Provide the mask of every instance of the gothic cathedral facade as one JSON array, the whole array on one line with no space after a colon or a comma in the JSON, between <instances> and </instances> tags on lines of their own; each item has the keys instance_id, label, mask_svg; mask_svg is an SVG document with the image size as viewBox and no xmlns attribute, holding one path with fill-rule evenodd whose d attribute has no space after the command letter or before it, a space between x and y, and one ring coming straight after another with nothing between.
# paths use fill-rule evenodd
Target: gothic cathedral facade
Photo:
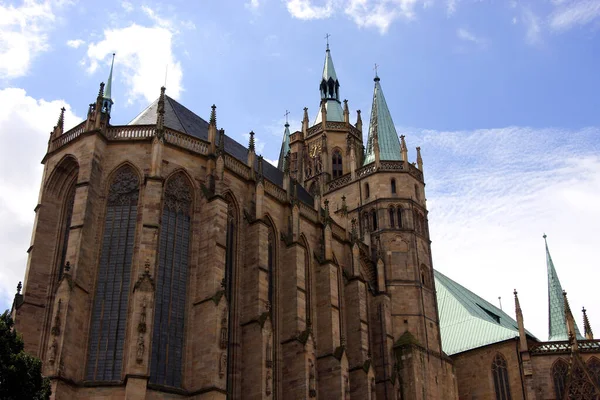
<instances>
[{"instance_id":1,"label":"gothic cathedral facade","mask_svg":"<svg viewBox=\"0 0 600 400\"><path fill-rule=\"evenodd\" d=\"M377 75L375 79L372 110L364 144L361 114L351 124L348 103L340 100L340 86L328 47L320 86L320 106L311 124L306 107L301 129L291 134L287 122L277 169L255 153L254 132L247 147L232 140L217 124L215 105L207 122L165 94L163 87L159 98L127 125L111 125L111 77L90 106L85 121L66 131L62 114L50 136L23 290L15 299L13 315L29 352L41 358L56 399L388 399L392 400L458 399L453 363L442 351L428 226L423 163L418 147L416 162L410 163L404 136L398 137Z\"/></svg>"}]
</instances>

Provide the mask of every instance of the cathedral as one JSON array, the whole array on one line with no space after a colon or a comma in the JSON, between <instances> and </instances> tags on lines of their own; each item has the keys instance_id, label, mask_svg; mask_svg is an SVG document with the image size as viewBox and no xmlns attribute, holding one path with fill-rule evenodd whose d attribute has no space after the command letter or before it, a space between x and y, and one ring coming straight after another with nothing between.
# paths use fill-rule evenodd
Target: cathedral
<instances>
[{"instance_id":1,"label":"cathedral","mask_svg":"<svg viewBox=\"0 0 600 400\"><path fill-rule=\"evenodd\" d=\"M506 342L500 336L450 352L442 347L444 320L460 307L440 308L458 297L463 308L471 311L476 294L465 299L466 290L432 269L422 156L417 146L415 162L409 162L405 136L398 136L377 74L368 126L364 128L360 110L351 118L347 100L341 100L340 85L328 45L322 75L317 83L320 103L311 116L305 107L300 131L291 132L286 122L277 168L255 153L255 134L250 132L247 147L233 140L217 122L217 108L213 104L207 121L168 96L162 87L158 98L127 125L111 125L112 66L107 85L103 83L83 122L69 130L64 130L64 109L50 134L23 288L19 285L12 312L17 330L23 335L26 350L43 360L43 374L51 379L54 399L374 399L405 400L448 399L544 399L559 398L516 389L517 377L525 382L531 371L534 338L516 325L519 346L508 363L494 359L501 349L485 357L478 352ZM568 308L558 306L568 333L574 332ZM577 355L577 337L569 336L565 349ZM496 312L482 302L480 320ZM567 392L573 375L570 360L565 377ZM597 385L584 365L593 395ZM480 362L496 366L493 370L472 367ZM454 336L474 336L466 330ZM471 392L468 385L481 388Z\"/></svg>"}]
</instances>

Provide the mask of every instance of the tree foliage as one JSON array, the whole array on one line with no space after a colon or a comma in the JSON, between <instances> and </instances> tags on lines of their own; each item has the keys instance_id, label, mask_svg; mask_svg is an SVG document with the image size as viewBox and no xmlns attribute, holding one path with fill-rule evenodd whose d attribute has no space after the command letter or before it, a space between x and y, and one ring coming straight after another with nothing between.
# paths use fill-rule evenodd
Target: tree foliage
<instances>
[{"instance_id":1,"label":"tree foliage","mask_svg":"<svg viewBox=\"0 0 600 400\"><path fill-rule=\"evenodd\" d=\"M47 378L43 378L41 373L42 363L39 359L24 352L24 344L21 338L13 328L14 323L7 310L0 317L0 399L13 400L21 399L44 400L49 399L51 392L50 382Z\"/></svg>"}]
</instances>

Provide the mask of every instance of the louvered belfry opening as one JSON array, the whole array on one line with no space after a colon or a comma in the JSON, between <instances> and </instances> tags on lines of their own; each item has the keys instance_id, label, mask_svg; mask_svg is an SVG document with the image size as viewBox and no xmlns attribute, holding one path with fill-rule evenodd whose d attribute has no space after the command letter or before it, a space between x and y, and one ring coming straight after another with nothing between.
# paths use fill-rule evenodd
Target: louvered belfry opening
<instances>
[{"instance_id":1,"label":"louvered belfry opening","mask_svg":"<svg viewBox=\"0 0 600 400\"><path fill-rule=\"evenodd\" d=\"M86 379L93 381L116 381L121 380L123 357L123 349L126 331L128 296L130 289L130 281L139 193L139 178L131 167L123 166L115 174L108 194L98 275L92 313Z\"/></svg>"},{"instance_id":2,"label":"louvered belfry opening","mask_svg":"<svg viewBox=\"0 0 600 400\"><path fill-rule=\"evenodd\" d=\"M191 220L192 189L186 177L182 174L178 174L167 181L165 186L158 254L158 267L156 285L155 310L151 360L150 383L176 387L182 387L182 371L186 293L186 285L189 255Z\"/></svg>"},{"instance_id":3,"label":"louvered belfry opening","mask_svg":"<svg viewBox=\"0 0 600 400\"><path fill-rule=\"evenodd\" d=\"M496 400L511 400L510 390L508 377L507 364L506 359L500 354L496 354L492 364L492 370Z\"/></svg>"}]
</instances>

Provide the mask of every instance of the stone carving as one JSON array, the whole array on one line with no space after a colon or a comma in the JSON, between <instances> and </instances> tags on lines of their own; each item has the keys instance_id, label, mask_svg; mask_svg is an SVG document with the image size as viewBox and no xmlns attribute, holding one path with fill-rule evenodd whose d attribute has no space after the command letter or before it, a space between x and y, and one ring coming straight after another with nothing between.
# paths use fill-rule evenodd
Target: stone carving
<instances>
[{"instance_id":1,"label":"stone carving","mask_svg":"<svg viewBox=\"0 0 600 400\"><path fill-rule=\"evenodd\" d=\"M222 378L225 376L227 369L227 354L226 352L222 352L219 359L219 377Z\"/></svg>"},{"instance_id":2,"label":"stone carving","mask_svg":"<svg viewBox=\"0 0 600 400\"><path fill-rule=\"evenodd\" d=\"M188 213L192 198L191 188L186 179L182 174L179 174L168 181L165 190L165 207L166 207L177 212Z\"/></svg>"},{"instance_id":3,"label":"stone carving","mask_svg":"<svg viewBox=\"0 0 600 400\"><path fill-rule=\"evenodd\" d=\"M223 312L221 320L220 341L220 348L222 349L226 349L228 345L228 310L226 305L223 311Z\"/></svg>"},{"instance_id":4,"label":"stone carving","mask_svg":"<svg viewBox=\"0 0 600 400\"><path fill-rule=\"evenodd\" d=\"M143 334L140 334L138 338L137 345L136 360L138 363L142 363L143 361L145 350L145 346Z\"/></svg>"},{"instance_id":5,"label":"stone carving","mask_svg":"<svg viewBox=\"0 0 600 400\"><path fill-rule=\"evenodd\" d=\"M316 374L314 362L310 359L309 360L309 395L311 398L316 397Z\"/></svg>"},{"instance_id":6,"label":"stone carving","mask_svg":"<svg viewBox=\"0 0 600 400\"><path fill-rule=\"evenodd\" d=\"M273 360L272 355L273 357L272 350L272 334L269 334L266 345L266 356L265 354L266 366L268 368L272 368L273 364Z\"/></svg>"},{"instance_id":7,"label":"stone carving","mask_svg":"<svg viewBox=\"0 0 600 400\"><path fill-rule=\"evenodd\" d=\"M62 301L63 300L59 299L57 304L57 308L53 323L53 325L51 329L51 335L56 336L60 335L60 323L61 305Z\"/></svg>"},{"instance_id":8,"label":"stone carving","mask_svg":"<svg viewBox=\"0 0 600 400\"><path fill-rule=\"evenodd\" d=\"M140 314L140 320L138 324L138 335L136 355L136 360L139 364L143 362L145 351L145 344L144 335L147 330L146 318L147 302L148 301L145 296L142 301L142 308Z\"/></svg>"},{"instance_id":9,"label":"stone carving","mask_svg":"<svg viewBox=\"0 0 600 400\"><path fill-rule=\"evenodd\" d=\"M56 338L53 338L53 339L48 351L48 360L49 364L54 365L54 364L56 360L57 348L58 346Z\"/></svg>"},{"instance_id":10,"label":"stone carving","mask_svg":"<svg viewBox=\"0 0 600 400\"><path fill-rule=\"evenodd\" d=\"M151 292L154 290L154 282L152 277L150 273L150 261L147 259L145 263L144 272L140 274L138 280L134 286L134 291Z\"/></svg>"},{"instance_id":11,"label":"stone carving","mask_svg":"<svg viewBox=\"0 0 600 400\"><path fill-rule=\"evenodd\" d=\"M127 204L136 203L138 199L138 193L139 179L133 170L129 167L121 167L117 173L111 185L108 197L108 204Z\"/></svg>"},{"instance_id":12,"label":"stone carving","mask_svg":"<svg viewBox=\"0 0 600 400\"><path fill-rule=\"evenodd\" d=\"M265 385L265 392L267 396L270 396L272 392L272 375L270 367L266 372Z\"/></svg>"}]
</instances>

